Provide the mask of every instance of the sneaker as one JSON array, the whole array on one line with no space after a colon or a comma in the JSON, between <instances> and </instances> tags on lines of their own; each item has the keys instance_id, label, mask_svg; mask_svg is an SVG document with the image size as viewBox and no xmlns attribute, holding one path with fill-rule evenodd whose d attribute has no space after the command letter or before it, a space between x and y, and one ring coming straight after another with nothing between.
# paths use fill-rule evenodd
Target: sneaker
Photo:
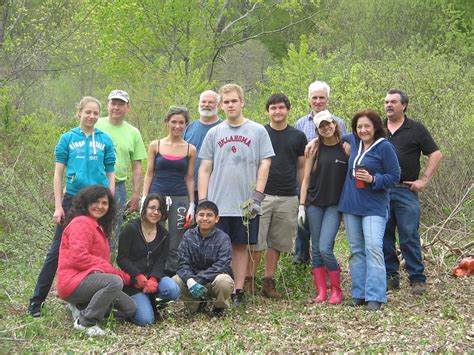
<instances>
[{"instance_id":1,"label":"sneaker","mask_svg":"<svg viewBox=\"0 0 474 355\"><path fill-rule=\"evenodd\" d=\"M411 290L412 294L417 295L421 295L425 293L426 291L426 285L424 282L418 281L414 281L416 282L411 283Z\"/></svg>"},{"instance_id":2,"label":"sneaker","mask_svg":"<svg viewBox=\"0 0 474 355\"><path fill-rule=\"evenodd\" d=\"M262 293L265 297L270 298L277 299L281 299L284 295L276 290L275 280L273 278L265 277L264 280L262 288Z\"/></svg>"},{"instance_id":3,"label":"sneaker","mask_svg":"<svg viewBox=\"0 0 474 355\"><path fill-rule=\"evenodd\" d=\"M41 309L43 304L41 301L40 303L36 302L30 302L28 308L28 312L32 317L36 318L41 317Z\"/></svg>"},{"instance_id":4,"label":"sneaker","mask_svg":"<svg viewBox=\"0 0 474 355\"><path fill-rule=\"evenodd\" d=\"M67 309L70 313L74 321L78 319L80 315L80 310L74 304L68 303L66 306Z\"/></svg>"},{"instance_id":5,"label":"sneaker","mask_svg":"<svg viewBox=\"0 0 474 355\"><path fill-rule=\"evenodd\" d=\"M232 301L234 306L241 306L246 304L245 294L243 289L237 289L236 288L235 293L234 292L231 296Z\"/></svg>"},{"instance_id":6,"label":"sneaker","mask_svg":"<svg viewBox=\"0 0 474 355\"><path fill-rule=\"evenodd\" d=\"M381 309L382 303L377 301L371 301L367 302L367 310L372 311L376 311Z\"/></svg>"},{"instance_id":7,"label":"sneaker","mask_svg":"<svg viewBox=\"0 0 474 355\"><path fill-rule=\"evenodd\" d=\"M98 326L96 325L88 327L84 326L79 323L79 319L76 319L74 323L74 329L79 331L83 331L86 335L91 337L106 336L107 332Z\"/></svg>"},{"instance_id":8,"label":"sneaker","mask_svg":"<svg viewBox=\"0 0 474 355\"><path fill-rule=\"evenodd\" d=\"M388 278L387 279L387 291L391 291L391 290L395 291L400 289L400 282L398 277L390 277Z\"/></svg>"},{"instance_id":9,"label":"sneaker","mask_svg":"<svg viewBox=\"0 0 474 355\"><path fill-rule=\"evenodd\" d=\"M222 318L224 316L225 312L224 308L220 308L214 307L211 311L211 317L216 318Z\"/></svg>"},{"instance_id":10,"label":"sneaker","mask_svg":"<svg viewBox=\"0 0 474 355\"><path fill-rule=\"evenodd\" d=\"M365 299L356 298L352 298L350 302L349 301L349 306L354 307L362 306L366 304Z\"/></svg>"}]
</instances>

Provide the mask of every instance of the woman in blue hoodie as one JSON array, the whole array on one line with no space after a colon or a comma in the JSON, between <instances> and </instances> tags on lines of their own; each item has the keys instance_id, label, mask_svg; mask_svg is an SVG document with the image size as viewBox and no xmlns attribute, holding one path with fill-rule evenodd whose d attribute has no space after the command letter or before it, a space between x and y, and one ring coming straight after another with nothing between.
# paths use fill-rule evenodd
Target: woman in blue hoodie
<instances>
[{"instance_id":1,"label":"woman in blue hoodie","mask_svg":"<svg viewBox=\"0 0 474 355\"><path fill-rule=\"evenodd\" d=\"M352 295L352 305L358 306L367 304L367 310L377 310L387 301L386 294L386 278L383 248L383 238L389 210L389 188L399 181L400 173L399 163L394 146L385 138L387 134L380 117L377 112L367 109L357 112L354 116L351 124L353 133L342 137L346 142L346 152L350 155L348 169L339 205L339 211L343 212L344 222L348 237L351 253L349 261L352 283L351 289Z\"/></svg>"},{"instance_id":2,"label":"woman in blue hoodie","mask_svg":"<svg viewBox=\"0 0 474 355\"><path fill-rule=\"evenodd\" d=\"M94 127L99 117L101 106L99 101L95 97L84 96L77 105L77 115L80 122L79 126L62 135L54 150L55 160L54 180L53 180L55 204L55 210L53 216L53 221L57 225L53 241L38 278L33 297L30 300L28 311L34 317L41 317L41 307L48 294L56 273L61 236L64 228L63 223L67 213L71 206L73 198L79 190L94 184L98 184L108 187L113 192L115 188L115 176L114 172L115 158L114 147L111 139L108 135ZM64 196L62 196L63 189L62 181L66 169L66 186Z\"/></svg>"}]
</instances>

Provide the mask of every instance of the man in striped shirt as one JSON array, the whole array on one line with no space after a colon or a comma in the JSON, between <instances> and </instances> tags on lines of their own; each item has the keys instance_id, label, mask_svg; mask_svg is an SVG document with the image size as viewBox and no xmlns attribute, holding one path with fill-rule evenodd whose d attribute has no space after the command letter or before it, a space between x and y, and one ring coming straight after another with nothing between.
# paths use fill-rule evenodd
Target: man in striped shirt
<instances>
[{"instance_id":1,"label":"man in striped shirt","mask_svg":"<svg viewBox=\"0 0 474 355\"><path fill-rule=\"evenodd\" d=\"M320 81L315 81L308 86L308 101L311 107L311 112L299 119L296 123L295 127L305 133L305 134L309 143L310 141L317 137L317 131L313 119L314 115L322 111L326 110L329 102L330 92L330 87L326 82ZM297 236L295 244L295 254L292 261L296 264L304 264L309 263L310 257L309 246L310 248L310 237L309 228L306 221L305 224L304 229L298 228ZM346 128L342 119L333 115L333 118L339 123L344 135L346 132Z\"/></svg>"}]
</instances>

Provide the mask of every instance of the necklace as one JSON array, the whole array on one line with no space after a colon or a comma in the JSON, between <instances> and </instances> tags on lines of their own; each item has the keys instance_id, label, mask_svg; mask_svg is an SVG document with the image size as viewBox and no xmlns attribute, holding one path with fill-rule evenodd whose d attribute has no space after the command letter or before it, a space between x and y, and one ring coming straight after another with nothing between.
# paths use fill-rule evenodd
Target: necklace
<instances>
[{"instance_id":1,"label":"necklace","mask_svg":"<svg viewBox=\"0 0 474 355\"><path fill-rule=\"evenodd\" d=\"M145 226L143 222L141 224L141 228L146 241L149 242L153 241L155 239L156 235L156 226L154 226L150 229L145 228Z\"/></svg>"}]
</instances>

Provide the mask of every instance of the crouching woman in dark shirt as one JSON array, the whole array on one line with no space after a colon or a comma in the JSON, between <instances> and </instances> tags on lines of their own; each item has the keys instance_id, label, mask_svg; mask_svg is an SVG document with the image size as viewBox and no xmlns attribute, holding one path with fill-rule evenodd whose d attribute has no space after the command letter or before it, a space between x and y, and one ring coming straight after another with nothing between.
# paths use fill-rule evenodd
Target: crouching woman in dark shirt
<instances>
[{"instance_id":1,"label":"crouching woman in dark shirt","mask_svg":"<svg viewBox=\"0 0 474 355\"><path fill-rule=\"evenodd\" d=\"M163 197L155 192L148 195L144 201L141 211L141 218L133 220L127 224L119 237L119 242L117 263L124 271L131 275L132 281L130 286L124 287L124 292L131 296L138 307L132 321L136 324L142 326L153 324L158 313L157 309L165 306L167 302L178 299L180 292L178 285L170 278L165 276L164 270L169 251L170 238L167 230L159 224L167 219L166 204Z\"/></svg>"}]
</instances>

